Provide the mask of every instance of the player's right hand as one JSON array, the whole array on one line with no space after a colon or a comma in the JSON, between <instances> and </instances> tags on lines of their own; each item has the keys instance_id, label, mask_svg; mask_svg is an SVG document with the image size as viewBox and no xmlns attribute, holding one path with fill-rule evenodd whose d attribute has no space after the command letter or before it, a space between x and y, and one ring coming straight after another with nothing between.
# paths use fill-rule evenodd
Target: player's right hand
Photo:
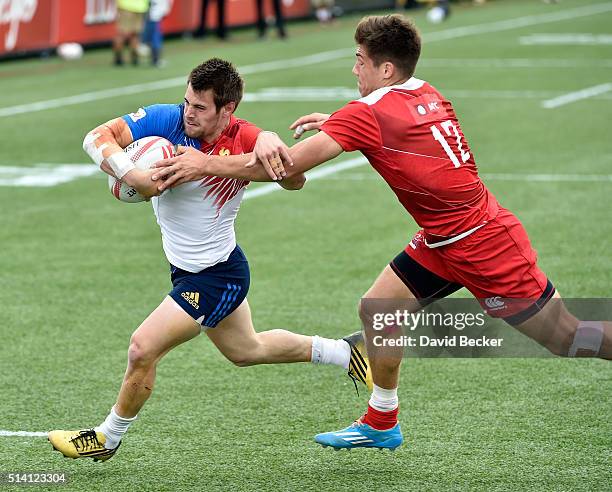
<instances>
[{"instance_id":1,"label":"player's right hand","mask_svg":"<svg viewBox=\"0 0 612 492\"><path fill-rule=\"evenodd\" d=\"M322 113L311 113L311 114L302 116L290 125L290 129L294 130L293 139L299 139L304 132L312 130L319 130L320 128L331 115Z\"/></svg>"}]
</instances>

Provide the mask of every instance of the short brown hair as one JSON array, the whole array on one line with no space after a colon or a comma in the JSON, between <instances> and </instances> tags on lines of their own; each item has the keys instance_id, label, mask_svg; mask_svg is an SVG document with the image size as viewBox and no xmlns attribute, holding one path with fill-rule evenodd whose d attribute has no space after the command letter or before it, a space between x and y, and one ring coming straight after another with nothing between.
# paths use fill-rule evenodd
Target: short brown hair
<instances>
[{"instance_id":1,"label":"short brown hair","mask_svg":"<svg viewBox=\"0 0 612 492\"><path fill-rule=\"evenodd\" d=\"M241 77L235 68L230 62L216 58L211 58L194 68L189 75L188 81L191 85L193 90L197 92L212 89L214 102L218 113L222 107L231 102L235 102L237 107L242 98L243 94L244 83Z\"/></svg>"},{"instance_id":2,"label":"short brown hair","mask_svg":"<svg viewBox=\"0 0 612 492\"><path fill-rule=\"evenodd\" d=\"M364 17L357 26L355 34L355 42L364 47L368 55L374 62L377 67L385 61L389 61L407 77L411 77L414 73L421 52L421 40L419 32L413 22L398 14L375 16Z\"/></svg>"}]
</instances>

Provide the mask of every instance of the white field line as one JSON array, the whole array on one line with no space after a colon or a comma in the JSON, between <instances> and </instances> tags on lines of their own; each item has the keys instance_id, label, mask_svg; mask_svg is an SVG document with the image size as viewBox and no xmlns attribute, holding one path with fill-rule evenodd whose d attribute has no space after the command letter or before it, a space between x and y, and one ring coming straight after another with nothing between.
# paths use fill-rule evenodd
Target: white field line
<instances>
[{"instance_id":1,"label":"white field line","mask_svg":"<svg viewBox=\"0 0 612 492\"><path fill-rule=\"evenodd\" d=\"M612 11L612 2L606 2L575 8L562 10L552 13L540 14L477 25L461 27L430 33L424 36L426 42L439 41L458 38L473 35L497 32L567 20L571 20L576 18L600 14Z\"/></svg>"},{"instance_id":2,"label":"white field line","mask_svg":"<svg viewBox=\"0 0 612 492\"><path fill-rule=\"evenodd\" d=\"M448 29L425 34L424 39L426 43L442 41L470 36L497 32L561 21L603 13L612 11L612 1L593 5L563 10L558 12L534 15L476 25ZM147 92L185 85L186 77L176 77L163 80L85 93L59 98L0 108L0 117L4 117L62 107L127 95ZM347 57L354 53L354 48L347 48L323 52L307 56L261 63L239 67L239 71L244 75L278 70L315 64Z\"/></svg>"},{"instance_id":3,"label":"white field line","mask_svg":"<svg viewBox=\"0 0 612 492\"><path fill-rule=\"evenodd\" d=\"M99 174L100 177L107 177L94 164L63 164L53 167L49 163L34 167L0 167L0 186L29 187L48 187L72 181L82 177L86 177ZM487 173L482 175L484 180L543 182L607 182L612 181L612 175L580 174L531 174L509 173ZM367 164L367 160L362 155L336 163L322 166L306 173L309 181L321 179L342 180L363 180L378 179L378 175L371 173L352 173L334 177L337 173ZM276 183L259 184L245 192L244 199L256 198L283 189Z\"/></svg>"},{"instance_id":4,"label":"white field line","mask_svg":"<svg viewBox=\"0 0 612 492\"><path fill-rule=\"evenodd\" d=\"M48 164L42 163L36 166L26 167L0 166L0 186L41 187L48 187L72 181L78 178L91 176L101 172L99 168L93 164Z\"/></svg>"},{"instance_id":5,"label":"white field line","mask_svg":"<svg viewBox=\"0 0 612 492\"><path fill-rule=\"evenodd\" d=\"M561 96L546 100L542 102L542 107L546 109L552 109L578 101L598 96L606 93L612 91L612 83L606 83L565 94Z\"/></svg>"},{"instance_id":6,"label":"white field line","mask_svg":"<svg viewBox=\"0 0 612 492\"><path fill-rule=\"evenodd\" d=\"M349 101L360 97L356 88L334 87L272 87L251 93L246 93L243 98L242 102L287 102L310 101Z\"/></svg>"},{"instance_id":7,"label":"white field line","mask_svg":"<svg viewBox=\"0 0 612 492\"><path fill-rule=\"evenodd\" d=\"M314 101L349 101L359 96L355 88L339 87L271 87L256 92L244 94L243 102L291 102ZM558 91L524 90L482 90L440 89L449 99L462 98L495 99L541 99L561 96L565 93ZM612 96L604 93L592 96L604 99L611 99Z\"/></svg>"},{"instance_id":8,"label":"white field line","mask_svg":"<svg viewBox=\"0 0 612 492\"><path fill-rule=\"evenodd\" d=\"M127 95L136 94L185 85L186 77L173 78L97 91L89 92L76 95L31 103L0 108L0 117L4 117L62 107ZM243 74L252 74L294 67L300 67L324 62L348 56L355 50L341 49L296 58L266 62L240 67L239 71Z\"/></svg>"},{"instance_id":9,"label":"white field line","mask_svg":"<svg viewBox=\"0 0 612 492\"><path fill-rule=\"evenodd\" d=\"M36 432L18 431L14 431L0 430L0 437L47 437L47 432Z\"/></svg>"},{"instance_id":10,"label":"white field line","mask_svg":"<svg viewBox=\"0 0 612 492\"><path fill-rule=\"evenodd\" d=\"M419 61L418 67L438 68L469 68L478 69L503 68L514 69L521 68L536 69L540 68L544 69L569 68L612 68L612 59L584 59L524 58L510 58L490 59L486 58L462 59L434 58L425 58Z\"/></svg>"},{"instance_id":11,"label":"white field line","mask_svg":"<svg viewBox=\"0 0 612 492\"><path fill-rule=\"evenodd\" d=\"M521 45L567 45L571 46L582 45L588 45L592 46L599 45L612 45L612 35L606 34L578 33L551 33L547 34L533 34L526 36L520 37L519 41Z\"/></svg>"},{"instance_id":12,"label":"white field line","mask_svg":"<svg viewBox=\"0 0 612 492\"><path fill-rule=\"evenodd\" d=\"M539 174L487 173L482 175L483 180L488 181L508 181L531 182L612 182L612 175L576 174ZM359 167L368 163L367 158L360 156L334 164L315 169L306 173L309 182L318 179L348 181L353 180L362 181L383 179L374 173L352 173L336 176L336 174L342 171ZM254 198L282 190L282 188L276 183L268 183L245 192L244 199Z\"/></svg>"}]
</instances>

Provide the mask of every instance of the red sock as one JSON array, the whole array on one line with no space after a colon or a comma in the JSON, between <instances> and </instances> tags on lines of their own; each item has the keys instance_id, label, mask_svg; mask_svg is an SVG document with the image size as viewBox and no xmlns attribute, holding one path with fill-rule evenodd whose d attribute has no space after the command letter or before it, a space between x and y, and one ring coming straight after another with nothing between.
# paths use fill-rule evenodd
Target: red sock
<instances>
[{"instance_id":1,"label":"red sock","mask_svg":"<svg viewBox=\"0 0 612 492\"><path fill-rule=\"evenodd\" d=\"M397 419L399 408L389 411L379 411L368 405L368 409L362 420L362 422L377 430L386 430L395 426L398 421Z\"/></svg>"}]
</instances>

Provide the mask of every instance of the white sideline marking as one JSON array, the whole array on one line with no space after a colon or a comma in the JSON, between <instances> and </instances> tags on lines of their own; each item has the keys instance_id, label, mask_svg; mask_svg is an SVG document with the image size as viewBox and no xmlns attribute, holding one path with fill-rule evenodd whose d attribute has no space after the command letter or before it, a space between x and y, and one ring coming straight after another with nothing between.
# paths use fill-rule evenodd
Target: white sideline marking
<instances>
[{"instance_id":1,"label":"white sideline marking","mask_svg":"<svg viewBox=\"0 0 612 492\"><path fill-rule=\"evenodd\" d=\"M0 186L42 187L48 187L69 182L81 177L91 176L101 172L99 168L92 164L50 164L43 163L32 167L24 167L0 166Z\"/></svg>"},{"instance_id":2,"label":"white sideline marking","mask_svg":"<svg viewBox=\"0 0 612 492\"><path fill-rule=\"evenodd\" d=\"M426 34L423 39L428 43L442 41L475 35L490 33L572 19L612 11L612 2L598 4L559 11L559 12L534 15L483 24L447 29ZM0 108L0 118L14 115L39 111L127 95L141 93L185 85L186 77L176 77L163 80L85 93L59 98ZM337 49L302 57L259 63L237 68L243 75L315 64L347 57L354 54L354 48Z\"/></svg>"},{"instance_id":3,"label":"white sideline marking","mask_svg":"<svg viewBox=\"0 0 612 492\"><path fill-rule=\"evenodd\" d=\"M536 34L520 37L519 41L521 45L569 45L573 46L578 45L612 45L612 35L606 34L578 33L570 33L550 34Z\"/></svg>"},{"instance_id":4,"label":"white sideline marking","mask_svg":"<svg viewBox=\"0 0 612 492\"><path fill-rule=\"evenodd\" d=\"M34 432L18 431L14 431L0 430L0 437L47 437L47 432Z\"/></svg>"},{"instance_id":5,"label":"white sideline marking","mask_svg":"<svg viewBox=\"0 0 612 492\"><path fill-rule=\"evenodd\" d=\"M612 90L612 83L606 83L573 92L551 99L542 102L542 107L548 109L552 109L578 101L604 94Z\"/></svg>"}]
</instances>

